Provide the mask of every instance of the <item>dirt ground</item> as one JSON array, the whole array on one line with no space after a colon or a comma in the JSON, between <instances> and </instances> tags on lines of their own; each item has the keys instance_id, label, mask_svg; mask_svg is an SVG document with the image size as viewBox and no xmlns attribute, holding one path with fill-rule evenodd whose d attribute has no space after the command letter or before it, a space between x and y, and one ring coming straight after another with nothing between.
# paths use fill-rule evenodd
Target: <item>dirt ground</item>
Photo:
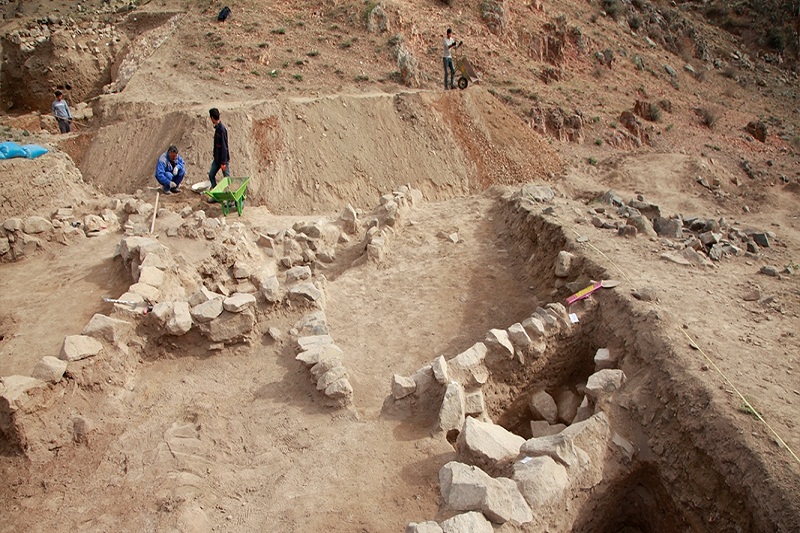
<instances>
[{"instance_id":1,"label":"dirt ground","mask_svg":"<svg viewBox=\"0 0 800 533\"><path fill-rule=\"evenodd\" d=\"M348 203L366 214L398 186L409 183L425 195L396 228L381 262L355 262L363 234L339 246L336 262L315 267L314 277L325 287L325 313L354 390L350 409L331 408L297 360L290 332L306 310L284 303L262 309L251 341L214 350L200 336L163 337L131 347L126 361L83 361L43 395L46 426L29 435L39 452L25 456L5 434L0 445L0 531L402 531L408 522L448 518L440 503L438 471L459 455L443 435L431 433L431 413L391 400L391 375L410 375L438 356L452 357L483 339L487 331L520 322L542 304L564 300L570 291L550 273L555 255L564 248L621 285L595 295L600 310L582 338L563 344L558 377L544 372L530 382L587 377L586 361L601 346L620 350L628 383L606 409L615 430L634 443L636 461L627 476L599 488L580 509L566 508L547 517L550 531L658 531L676 523L692 531L800 531L800 338L800 203L796 63L774 64L749 43L701 20L700 11L645 2L646 7L687 17L711 57L670 49L668 37L651 45L625 23L600 15L597 3L537 2L506 6L506 27L499 34L488 27L478 4L386 3L389 30L369 31L365 4L238 1L231 21L215 24L216 4L165 2L85 3L82 13L71 2L4 3L3 49L16 45L9 34L48 14L84 20L73 40L103 47L103 23L127 31L119 43L138 51L138 67L121 92L101 95L98 88L112 81L113 68L75 86L94 112L67 137L37 130L34 109L10 109L1 119L5 140L42 143L52 151L39 159L0 161L4 177L0 218L53 217L58 208L72 208L77 219L110 207L122 217L131 198L154 202L153 162L168 144L178 144L189 168L187 183L201 182L210 163L211 135L208 107L219 107L230 130L233 173L252 176L244 214L226 219L258 234L321 218L336 220ZM57 356L65 336L79 333L94 314L114 311L101 297L120 297L134 281L117 252L125 224L97 237L30 242L19 260L0 263L0 376L29 375L42 355ZM599 198L611 188L626 202L640 195L667 216L721 220L734 231L768 233L771 246L700 265L680 265L663 258L681 247L661 236L625 238L592 222L621 220ZM189 270L206 264L216 245L180 234L182 208L216 218L220 209L188 191L160 199L155 235ZM440 39L449 24L464 41L482 80L465 91L440 91ZM516 219L504 194L530 182L553 188L557 196L530 220ZM665 103L658 119L628 130L619 115L640 100ZM419 84L408 88L397 75L395 34L419 62ZM497 387L491 413L502 420L527 386ZM152 50L153 31L179 13L178 31ZM760 119L770 128L765 143L744 132L746 123ZM30 94L48 93L54 79L31 79ZM596 52L616 51L612 65L598 65ZM0 82L4 105L10 94L6 74ZM88 424L87 434L75 436L76 419ZM496 531L534 531L507 523ZM77 45L63 54L92 54ZM763 274L763 266L775 266L777 277ZM560 78L544 83L547 70Z\"/></svg>"}]
</instances>

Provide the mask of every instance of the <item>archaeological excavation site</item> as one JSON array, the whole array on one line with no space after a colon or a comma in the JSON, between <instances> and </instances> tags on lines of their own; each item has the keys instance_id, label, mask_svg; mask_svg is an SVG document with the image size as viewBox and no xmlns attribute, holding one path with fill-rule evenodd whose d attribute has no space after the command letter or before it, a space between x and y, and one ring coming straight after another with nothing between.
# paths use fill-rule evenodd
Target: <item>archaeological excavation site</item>
<instances>
[{"instance_id":1,"label":"archaeological excavation site","mask_svg":"<svg viewBox=\"0 0 800 533\"><path fill-rule=\"evenodd\" d=\"M0 173L0 533L35 532L539 533L800 532L800 130L797 2L606 0L316 2L240 0L230 3L165 0L0 1ZM229 159L220 161L215 109L226 129ZM457 89L443 87L444 53L452 55ZM174 172L162 183L156 176L164 160ZM226 162L212 185L208 167ZM451 27L455 46L442 50Z\"/></svg>"}]
</instances>

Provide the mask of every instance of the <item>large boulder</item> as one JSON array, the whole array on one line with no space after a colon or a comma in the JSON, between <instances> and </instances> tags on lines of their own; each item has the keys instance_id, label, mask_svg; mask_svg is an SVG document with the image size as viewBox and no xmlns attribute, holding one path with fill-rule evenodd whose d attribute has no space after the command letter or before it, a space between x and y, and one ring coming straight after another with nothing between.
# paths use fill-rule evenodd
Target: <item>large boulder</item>
<instances>
[{"instance_id":1,"label":"large boulder","mask_svg":"<svg viewBox=\"0 0 800 533\"><path fill-rule=\"evenodd\" d=\"M450 378L458 381L466 387L481 385L487 382L489 375L488 370L484 364L484 360L489 350L484 343L479 342L447 362L447 367Z\"/></svg>"},{"instance_id":2,"label":"large boulder","mask_svg":"<svg viewBox=\"0 0 800 533\"><path fill-rule=\"evenodd\" d=\"M31 216L25 219L23 227L23 231L28 234L36 234L46 232L52 230L52 225L50 221L40 216Z\"/></svg>"}]
</instances>

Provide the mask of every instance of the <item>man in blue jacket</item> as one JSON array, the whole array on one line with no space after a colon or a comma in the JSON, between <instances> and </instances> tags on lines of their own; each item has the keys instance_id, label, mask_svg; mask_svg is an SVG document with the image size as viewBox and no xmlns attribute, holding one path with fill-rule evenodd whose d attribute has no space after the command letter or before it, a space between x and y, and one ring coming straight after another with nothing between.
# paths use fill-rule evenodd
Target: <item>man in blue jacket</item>
<instances>
[{"instance_id":1,"label":"man in blue jacket","mask_svg":"<svg viewBox=\"0 0 800 533\"><path fill-rule=\"evenodd\" d=\"M158 182L162 185L164 194L179 193L181 191L179 187L185 176L185 165L183 160L178 154L178 148L172 144L166 152L161 155L158 160L155 175Z\"/></svg>"},{"instance_id":2,"label":"man in blue jacket","mask_svg":"<svg viewBox=\"0 0 800 533\"><path fill-rule=\"evenodd\" d=\"M213 152L213 159L209 173L209 179L211 183L211 188L215 188L217 184L216 177L217 174L221 169L224 177L230 177L228 138L227 129L220 119L220 111L216 108L209 109L209 115L214 127Z\"/></svg>"}]
</instances>

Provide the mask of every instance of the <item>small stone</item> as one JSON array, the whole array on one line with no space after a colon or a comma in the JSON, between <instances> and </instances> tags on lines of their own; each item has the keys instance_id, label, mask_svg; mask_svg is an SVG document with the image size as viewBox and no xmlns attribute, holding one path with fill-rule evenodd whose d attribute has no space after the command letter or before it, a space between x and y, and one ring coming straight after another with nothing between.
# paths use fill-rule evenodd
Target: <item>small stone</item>
<instances>
[{"instance_id":1,"label":"small stone","mask_svg":"<svg viewBox=\"0 0 800 533\"><path fill-rule=\"evenodd\" d=\"M556 277L569 277L572 266L572 263L575 256L568 252L564 251L560 251L555 261L555 265L554 265Z\"/></svg>"},{"instance_id":2,"label":"small stone","mask_svg":"<svg viewBox=\"0 0 800 533\"><path fill-rule=\"evenodd\" d=\"M761 247L769 248L770 246L769 236L765 233L753 233L752 238L755 243Z\"/></svg>"},{"instance_id":3,"label":"small stone","mask_svg":"<svg viewBox=\"0 0 800 533\"><path fill-rule=\"evenodd\" d=\"M761 294L759 289L756 288L742 295L742 299L745 301L757 301L761 298Z\"/></svg>"},{"instance_id":4,"label":"small stone","mask_svg":"<svg viewBox=\"0 0 800 533\"><path fill-rule=\"evenodd\" d=\"M639 300L649 302L657 300L656 290L651 287L643 287L633 292L633 297Z\"/></svg>"},{"instance_id":5,"label":"small stone","mask_svg":"<svg viewBox=\"0 0 800 533\"><path fill-rule=\"evenodd\" d=\"M636 236L638 232L637 228L631 225L626 225L618 228L618 235L622 237L631 238Z\"/></svg>"},{"instance_id":6,"label":"small stone","mask_svg":"<svg viewBox=\"0 0 800 533\"><path fill-rule=\"evenodd\" d=\"M779 271L777 267L769 265L765 265L761 267L760 272L761 273L768 276L772 277L776 277L779 275Z\"/></svg>"},{"instance_id":7,"label":"small stone","mask_svg":"<svg viewBox=\"0 0 800 533\"><path fill-rule=\"evenodd\" d=\"M223 307L226 311L234 313L239 313L251 307L255 306L256 302L256 298L252 294L244 293L234 293L233 295L223 300Z\"/></svg>"},{"instance_id":8,"label":"small stone","mask_svg":"<svg viewBox=\"0 0 800 533\"><path fill-rule=\"evenodd\" d=\"M391 387L393 396L397 401L414 393L416 389L416 383L413 378L399 375L400 374L394 374L392 378L392 383Z\"/></svg>"},{"instance_id":9,"label":"small stone","mask_svg":"<svg viewBox=\"0 0 800 533\"><path fill-rule=\"evenodd\" d=\"M44 381L55 383L61 380L67 368L67 362L52 356L44 356L36 365L32 373L32 377Z\"/></svg>"},{"instance_id":10,"label":"small stone","mask_svg":"<svg viewBox=\"0 0 800 533\"><path fill-rule=\"evenodd\" d=\"M94 338L82 335L70 335L65 338L59 357L59 359L67 361L76 361L97 355L103 348L102 344Z\"/></svg>"}]
</instances>

